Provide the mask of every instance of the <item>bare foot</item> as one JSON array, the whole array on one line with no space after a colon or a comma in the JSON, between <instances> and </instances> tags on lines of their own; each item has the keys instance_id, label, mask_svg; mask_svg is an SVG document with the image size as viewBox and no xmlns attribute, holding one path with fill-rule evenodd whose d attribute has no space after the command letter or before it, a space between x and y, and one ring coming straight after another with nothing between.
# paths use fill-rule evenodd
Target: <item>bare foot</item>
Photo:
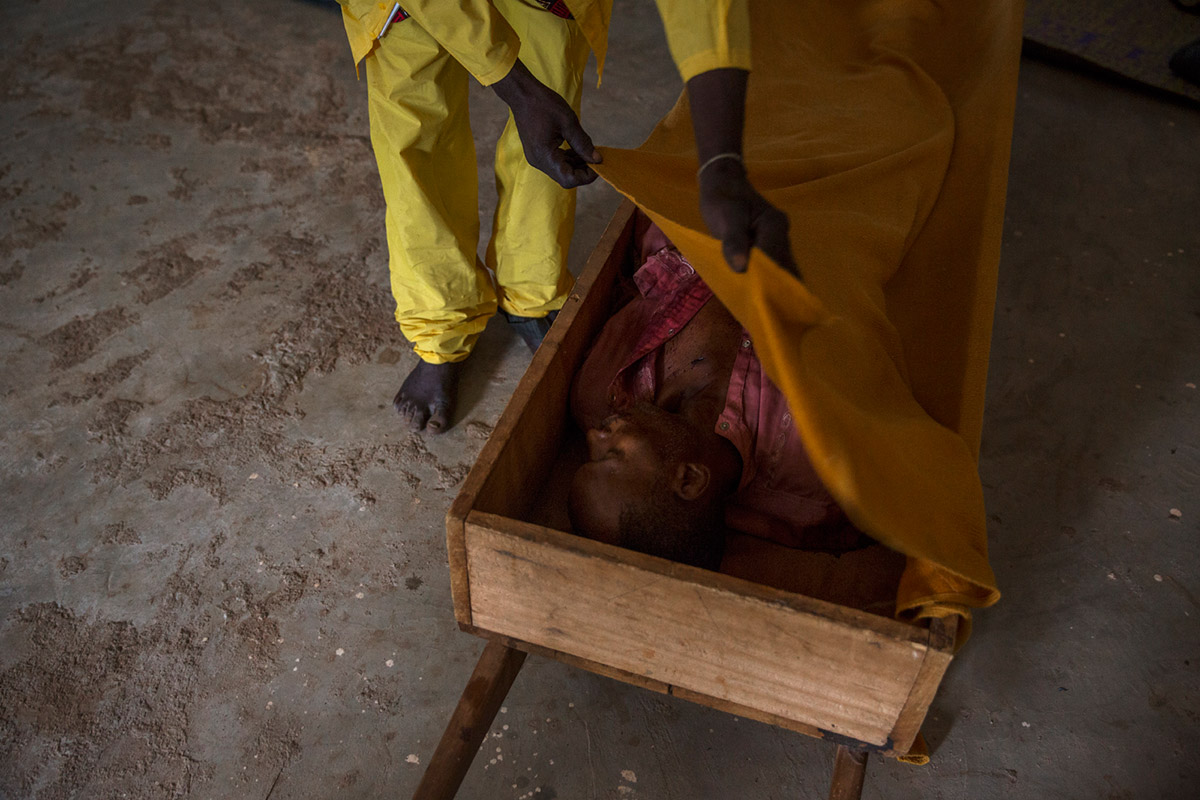
<instances>
[{"instance_id":1,"label":"bare foot","mask_svg":"<svg viewBox=\"0 0 1200 800\"><path fill-rule=\"evenodd\" d=\"M439 364L431 364L422 360L407 376L393 401L393 406L411 430L418 431L424 429L439 434L449 428L455 404L459 377L463 362Z\"/></svg>"}]
</instances>

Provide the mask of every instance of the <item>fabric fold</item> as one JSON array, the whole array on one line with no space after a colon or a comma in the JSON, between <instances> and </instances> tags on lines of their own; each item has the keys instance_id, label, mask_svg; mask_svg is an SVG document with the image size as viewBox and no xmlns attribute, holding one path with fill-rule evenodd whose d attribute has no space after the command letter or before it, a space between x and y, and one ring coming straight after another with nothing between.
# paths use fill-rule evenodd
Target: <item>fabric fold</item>
<instances>
[{"instance_id":1,"label":"fabric fold","mask_svg":"<svg viewBox=\"0 0 1200 800\"><path fill-rule=\"evenodd\" d=\"M602 177L648 212L750 334L766 372L784 393L817 472L855 525L910 558L897 596L899 612L910 617L958 615L969 621L970 609L991 604L1000 597L987 556L986 518L977 464L1020 42L1021 2L1012 0L966 3L819 0L805 3L751 2L751 29L754 63L747 98L745 158L753 185L789 215L791 240L802 281L755 251L745 274L731 272L700 217L695 173L698 163L685 96L637 150L603 149Z\"/></svg>"}]
</instances>

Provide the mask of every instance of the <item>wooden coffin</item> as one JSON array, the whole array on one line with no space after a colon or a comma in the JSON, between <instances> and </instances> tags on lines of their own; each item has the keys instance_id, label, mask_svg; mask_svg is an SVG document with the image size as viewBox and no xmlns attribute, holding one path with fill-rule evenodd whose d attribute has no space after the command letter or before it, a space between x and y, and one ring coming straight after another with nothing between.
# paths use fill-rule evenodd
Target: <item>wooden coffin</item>
<instances>
[{"instance_id":1,"label":"wooden coffin","mask_svg":"<svg viewBox=\"0 0 1200 800\"><path fill-rule=\"evenodd\" d=\"M538 351L447 515L447 537L455 615L463 629L529 652L547 655L610 677L818 737L863 744L888 756L907 753L952 656L953 624L914 625L593 541L530 522L532 507L557 466L559 452L572 429L567 399L573 375L609 312L611 291L632 248L634 207L628 201L618 209L543 345Z\"/></svg>"}]
</instances>

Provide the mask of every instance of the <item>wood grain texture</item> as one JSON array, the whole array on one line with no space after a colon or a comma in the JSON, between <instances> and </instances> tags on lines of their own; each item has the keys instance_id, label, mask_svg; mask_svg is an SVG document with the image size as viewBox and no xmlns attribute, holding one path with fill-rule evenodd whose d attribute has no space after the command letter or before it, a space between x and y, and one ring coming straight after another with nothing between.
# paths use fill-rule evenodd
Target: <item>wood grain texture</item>
<instances>
[{"instance_id":1,"label":"wood grain texture","mask_svg":"<svg viewBox=\"0 0 1200 800\"><path fill-rule=\"evenodd\" d=\"M553 659L565 664L644 689L675 697L743 718L782 728L814 738L824 738L824 732L813 726L767 713L757 709L692 692L676 686L580 657L499 634L471 627L468 632L530 654ZM875 750L884 755L895 755L885 748Z\"/></svg>"},{"instance_id":2,"label":"wood grain texture","mask_svg":"<svg viewBox=\"0 0 1200 800\"><path fill-rule=\"evenodd\" d=\"M601 237L565 305L526 372L446 515L447 547L455 615L461 627L471 625L470 585L467 570L464 527L467 514L475 508L517 517L527 510L560 446L565 426L570 383L590 342L608 314L612 285L627 254L633 234L634 204L624 200Z\"/></svg>"},{"instance_id":3,"label":"wood grain texture","mask_svg":"<svg viewBox=\"0 0 1200 800\"><path fill-rule=\"evenodd\" d=\"M471 583L472 621L476 627L632 673L700 695L890 749L890 738L926 658L928 633L923 629L723 576L492 515L472 513L466 523L466 545Z\"/></svg>"},{"instance_id":4,"label":"wood grain texture","mask_svg":"<svg viewBox=\"0 0 1200 800\"><path fill-rule=\"evenodd\" d=\"M836 752L829 796L829 800L860 800L864 784L868 752L855 750L844 745L839 745Z\"/></svg>"},{"instance_id":5,"label":"wood grain texture","mask_svg":"<svg viewBox=\"0 0 1200 800\"><path fill-rule=\"evenodd\" d=\"M929 644L907 699L890 737L897 752L906 753L911 747L918 734L942 679L953 657L953 650L958 622L957 615L941 619L931 619L929 625Z\"/></svg>"}]
</instances>

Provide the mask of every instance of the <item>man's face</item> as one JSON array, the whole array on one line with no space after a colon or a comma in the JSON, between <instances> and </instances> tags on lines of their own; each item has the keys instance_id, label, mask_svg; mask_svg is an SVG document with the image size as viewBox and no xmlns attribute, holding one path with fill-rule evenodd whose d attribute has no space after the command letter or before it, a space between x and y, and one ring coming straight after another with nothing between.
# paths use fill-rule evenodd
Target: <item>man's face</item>
<instances>
[{"instance_id":1,"label":"man's face","mask_svg":"<svg viewBox=\"0 0 1200 800\"><path fill-rule=\"evenodd\" d=\"M581 466L573 479L568 498L568 509L574 529L600 541L618 544L621 512L629 504L670 501L670 477L678 462L682 442L691 434L687 424L676 416L648 404L641 404L629 411L609 418L599 427L586 432L590 460Z\"/></svg>"}]
</instances>

